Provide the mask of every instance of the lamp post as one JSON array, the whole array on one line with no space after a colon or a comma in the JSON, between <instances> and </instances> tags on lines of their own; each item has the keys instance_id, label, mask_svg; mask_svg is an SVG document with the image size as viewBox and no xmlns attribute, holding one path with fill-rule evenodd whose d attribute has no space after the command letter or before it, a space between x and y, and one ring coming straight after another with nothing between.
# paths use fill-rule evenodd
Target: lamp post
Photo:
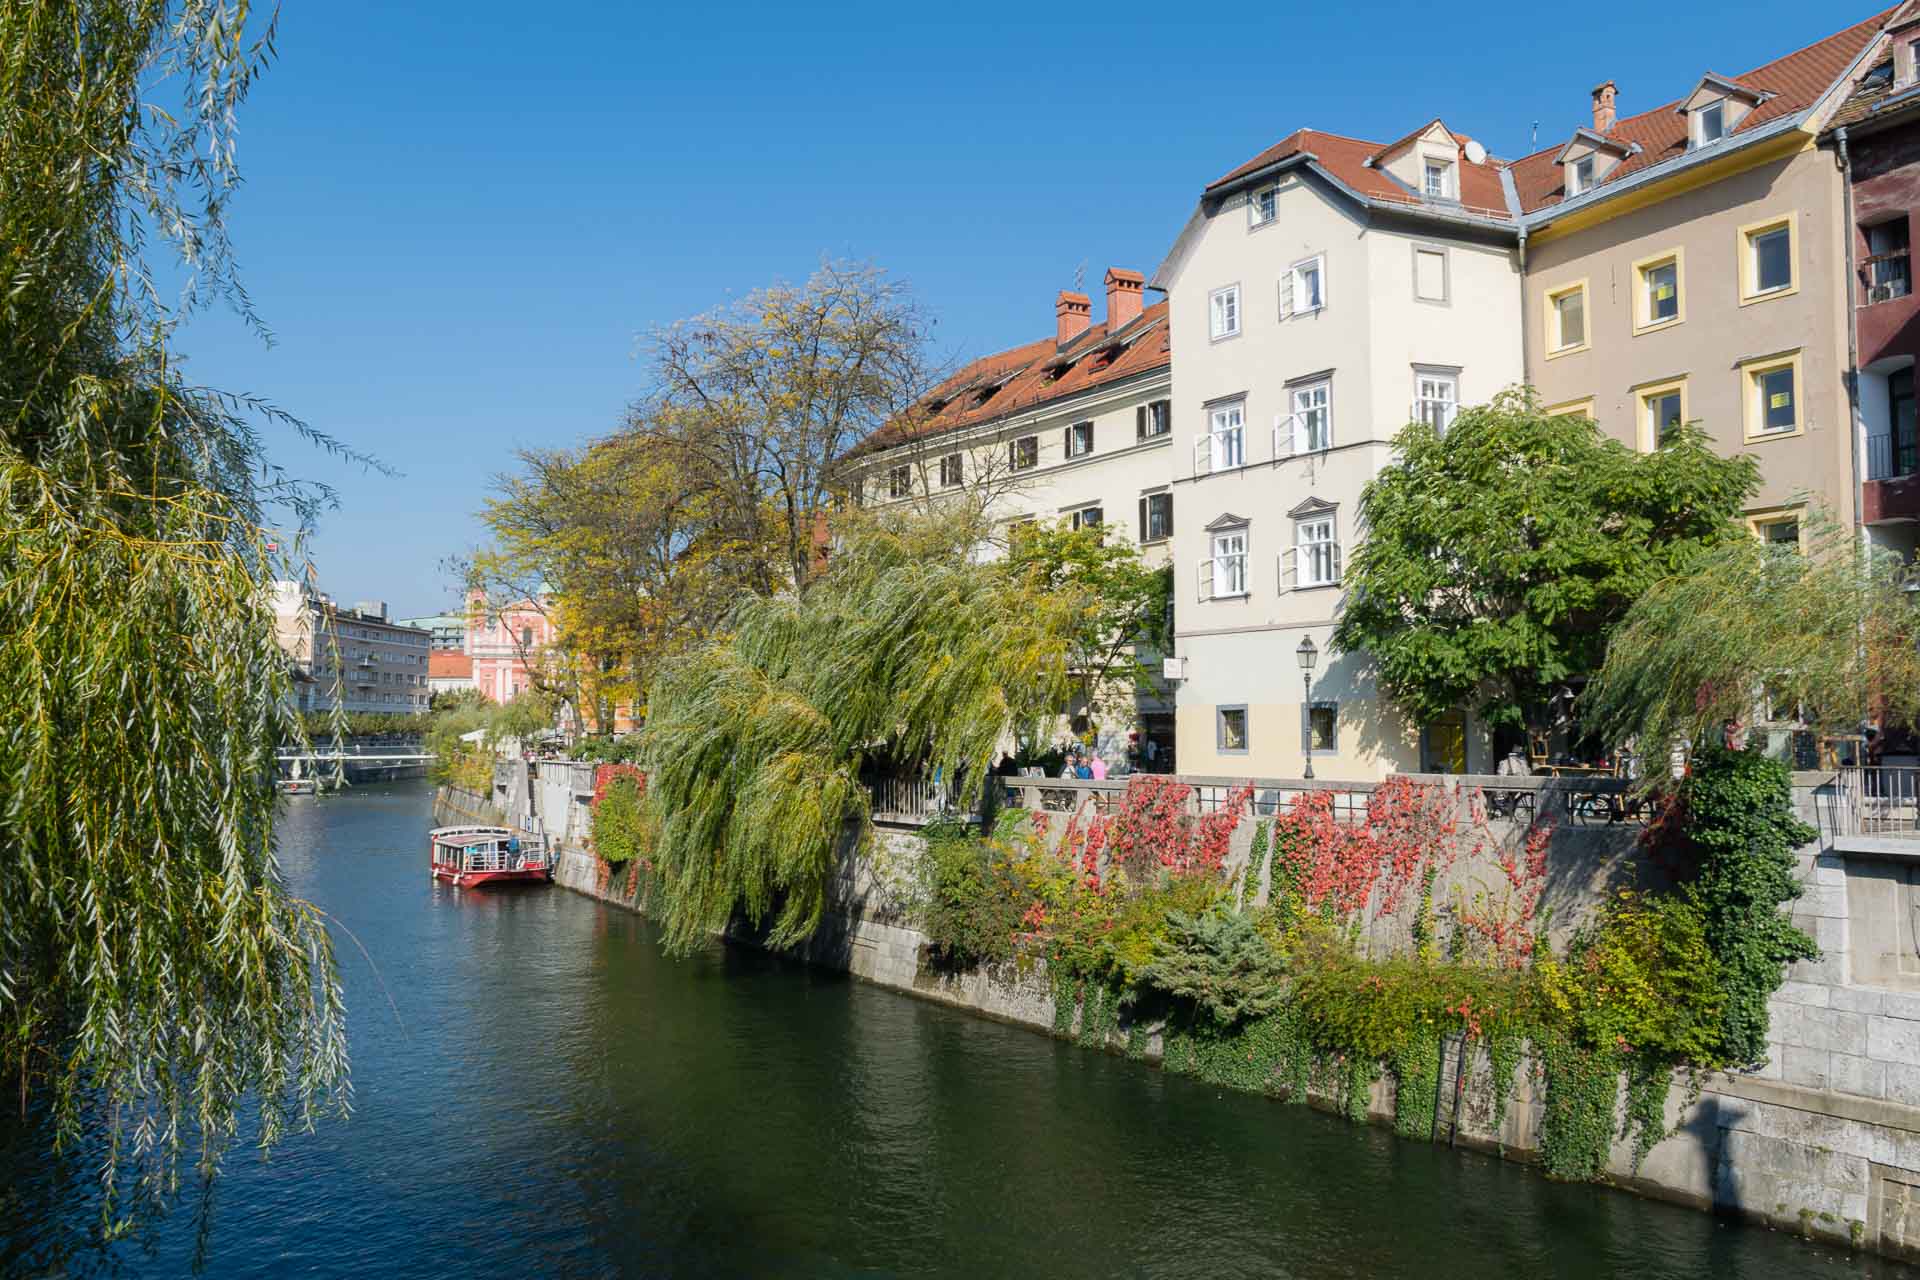
<instances>
[{"instance_id":1,"label":"lamp post","mask_svg":"<svg viewBox=\"0 0 1920 1280\"><path fill-rule=\"evenodd\" d=\"M1310 780L1314 778L1311 755L1312 749L1311 687L1313 670L1318 658L1318 650L1311 637L1303 638L1295 653L1303 674L1303 716L1305 768L1304 778Z\"/></svg>"}]
</instances>

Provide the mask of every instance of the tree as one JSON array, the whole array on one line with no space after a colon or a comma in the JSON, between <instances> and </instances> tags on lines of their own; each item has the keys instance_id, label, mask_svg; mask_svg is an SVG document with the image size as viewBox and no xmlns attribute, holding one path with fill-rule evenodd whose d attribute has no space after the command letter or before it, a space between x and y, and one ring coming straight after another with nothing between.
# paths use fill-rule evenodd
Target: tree
<instances>
[{"instance_id":1,"label":"tree","mask_svg":"<svg viewBox=\"0 0 1920 1280\"><path fill-rule=\"evenodd\" d=\"M1172 591L1172 569L1146 565L1133 541L1106 537L1100 527L1073 529L1062 523L1034 524L1012 539L1008 549L1009 568L1038 593L1071 595L1084 602L1084 611L1071 637L1070 666L1074 695L1098 715L1111 715L1123 700L1130 711L1133 691L1151 675L1138 658L1140 649L1165 652Z\"/></svg>"},{"instance_id":2,"label":"tree","mask_svg":"<svg viewBox=\"0 0 1920 1280\"><path fill-rule=\"evenodd\" d=\"M1582 711L1619 742L1634 739L1651 759L1665 759L1675 747L1716 740L1727 723L1743 724L1771 705L1780 715L1826 732L1856 732L1870 720L1913 722L1920 717L1920 609L1911 590L1912 571L1895 552L1858 546L1849 531L1820 518L1805 525L1805 550L1740 537L1721 546L1646 591L1613 634L1598 678L1582 700Z\"/></svg>"},{"instance_id":3,"label":"tree","mask_svg":"<svg viewBox=\"0 0 1920 1280\"><path fill-rule=\"evenodd\" d=\"M983 532L977 523L955 519L898 531L867 525L849 540L810 592L744 603L732 633L666 665L651 691L640 756L658 841L653 857L667 946L687 950L726 926L737 911L756 926L766 924L776 945L799 941L819 925L842 834L868 816L861 768L872 759L903 762L943 778L962 807L981 793L995 753L1006 736L1051 717L1065 700L1069 649L1085 605L1071 593L1044 593L1001 562L980 563L973 554Z\"/></svg>"},{"instance_id":4,"label":"tree","mask_svg":"<svg viewBox=\"0 0 1920 1280\"><path fill-rule=\"evenodd\" d=\"M1599 668L1610 631L1648 588L1713 547L1748 535L1735 520L1758 480L1752 459L1718 457L1703 434L1690 428L1659 450L1644 455L1604 436L1585 416L1544 414L1531 392L1507 391L1487 405L1463 411L1443 435L1425 423L1410 424L1395 440L1396 458L1364 490L1359 511L1364 540L1348 565L1346 607L1334 634L1337 648L1370 657L1389 696L1418 724L1471 704L1488 724L1512 726L1538 720L1556 693Z\"/></svg>"},{"instance_id":5,"label":"tree","mask_svg":"<svg viewBox=\"0 0 1920 1280\"><path fill-rule=\"evenodd\" d=\"M184 383L173 344L177 323L200 304L223 299L251 318L228 248L223 213L235 186L236 113L263 64L272 31L247 38L245 9L206 0L144 5L18 0L0 16L0 245L7 255L7 288L0 292L0 843L0 1074L9 1095L51 1117L57 1148L99 1154L103 1224L121 1226L128 1187L142 1204L174 1192L182 1146L195 1140L208 1173L250 1108L263 1146L348 1099L341 997L328 936L317 909L287 894L273 860L275 748L298 735L288 663L276 645L270 583L286 569L262 518L270 500L310 515L325 494L288 483L264 461L260 424L299 424L270 407ZM157 280L187 279L184 294L164 297Z\"/></svg>"},{"instance_id":6,"label":"tree","mask_svg":"<svg viewBox=\"0 0 1920 1280\"><path fill-rule=\"evenodd\" d=\"M881 426L911 412L933 381L924 354L926 321L904 285L871 265L828 261L802 286L778 284L756 291L735 305L655 330L645 340L654 388L629 415L630 430L685 454L689 473L699 476L716 518L732 539L747 547L772 549L769 557L754 565L754 591L763 597L791 587L805 592L817 569L823 522L835 498L835 462Z\"/></svg>"}]
</instances>

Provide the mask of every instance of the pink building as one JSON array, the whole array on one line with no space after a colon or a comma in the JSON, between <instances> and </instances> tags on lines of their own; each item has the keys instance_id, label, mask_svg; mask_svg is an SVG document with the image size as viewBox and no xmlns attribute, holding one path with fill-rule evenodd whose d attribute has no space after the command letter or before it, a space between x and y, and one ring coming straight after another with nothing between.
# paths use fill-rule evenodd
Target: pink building
<instances>
[{"instance_id":1,"label":"pink building","mask_svg":"<svg viewBox=\"0 0 1920 1280\"><path fill-rule=\"evenodd\" d=\"M493 701L505 703L530 685L529 662L555 639L555 627L531 599L491 608L482 591L470 591L467 604L466 649L472 660L472 685Z\"/></svg>"}]
</instances>

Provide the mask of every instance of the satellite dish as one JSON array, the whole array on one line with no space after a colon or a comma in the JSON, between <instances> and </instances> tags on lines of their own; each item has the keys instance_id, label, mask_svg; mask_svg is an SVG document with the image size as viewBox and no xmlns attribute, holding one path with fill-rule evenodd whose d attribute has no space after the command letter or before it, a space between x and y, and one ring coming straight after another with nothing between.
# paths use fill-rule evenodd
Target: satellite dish
<instances>
[{"instance_id":1,"label":"satellite dish","mask_svg":"<svg viewBox=\"0 0 1920 1280\"><path fill-rule=\"evenodd\" d=\"M1488 155L1485 147L1477 140L1469 140L1465 147L1465 155L1470 162L1477 165L1483 164L1487 161Z\"/></svg>"}]
</instances>

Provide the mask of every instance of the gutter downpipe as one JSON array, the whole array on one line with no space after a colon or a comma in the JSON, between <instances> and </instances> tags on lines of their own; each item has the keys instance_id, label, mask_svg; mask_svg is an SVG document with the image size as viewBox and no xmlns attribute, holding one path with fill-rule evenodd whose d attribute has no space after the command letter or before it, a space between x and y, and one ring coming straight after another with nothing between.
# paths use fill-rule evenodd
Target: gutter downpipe
<instances>
[{"instance_id":1,"label":"gutter downpipe","mask_svg":"<svg viewBox=\"0 0 1920 1280\"><path fill-rule=\"evenodd\" d=\"M1845 274L1841 283L1843 304L1846 310L1848 353L1847 391L1849 406L1850 450L1854 504L1854 522L1857 542L1864 544L1864 492L1860 452L1862 431L1860 413L1857 314L1853 292L1857 277L1856 240L1852 194L1852 171L1847 127L1842 126L1835 133L1843 182L1843 233L1846 245Z\"/></svg>"},{"instance_id":2,"label":"gutter downpipe","mask_svg":"<svg viewBox=\"0 0 1920 1280\"><path fill-rule=\"evenodd\" d=\"M1526 288L1528 233L1527 227L1523 221L1518 228L1518 250L1520 306L1520 336L1522 340L1523 382L1531 392L1531 384L1528 378L1525 362L1527 358L1528 307Z\"/></svg>"}]
</instances>

